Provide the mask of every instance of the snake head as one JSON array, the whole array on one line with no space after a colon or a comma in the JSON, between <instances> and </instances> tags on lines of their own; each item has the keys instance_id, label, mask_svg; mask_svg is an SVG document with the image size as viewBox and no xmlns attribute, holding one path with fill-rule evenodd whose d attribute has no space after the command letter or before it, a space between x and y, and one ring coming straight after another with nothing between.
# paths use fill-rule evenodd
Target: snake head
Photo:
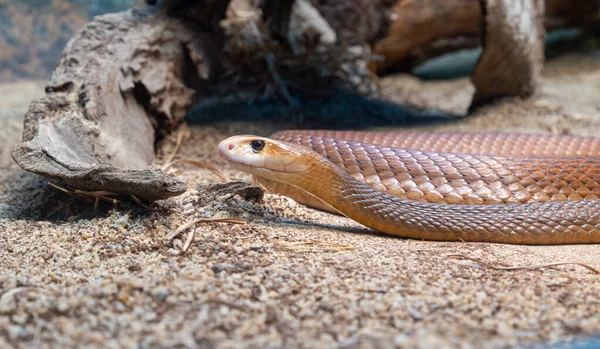
<instances>
[{"instance_id":1,"label":"snake head","mask_svg":"<svg viewBox=\"0 0 600 349\"><path fill-rule=\"evenodd\" d=\"M277 180L283 177L301 173L308 171L312 165L311 157L317 155L301 145L292 144L263 137L245 135L243 136L234 136L226 139L221 142L218 147L218 152L221 157L232 164L237 169L254 175L270 179Z\"/></svg>"}]
</instances>

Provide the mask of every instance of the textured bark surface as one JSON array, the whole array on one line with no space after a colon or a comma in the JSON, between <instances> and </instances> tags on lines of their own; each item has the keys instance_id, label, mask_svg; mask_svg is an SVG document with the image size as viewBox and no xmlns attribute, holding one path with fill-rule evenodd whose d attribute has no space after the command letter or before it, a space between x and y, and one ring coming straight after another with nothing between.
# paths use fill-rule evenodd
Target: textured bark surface
<instances>
[{"instance_id":1,"label":"textured bark surface","mask_svg":"<svg viewBox=\"0 0 600 349\"><path fill-rule=\"evenodd\" d=\"M32 103L24 121L23 142L13 149L13 158L23 169L49 177L61 179L68 185L87 190L106 190L124 194L133 194L144 199L153 200L177 195L187 190L184 182L153 167L155 134L161 130L167 130L182 121L188 107L195 101L197 85L208 78L210 63L206 60L198 36L178 21L133 10L124 13L101 16L91 22L68 44L47 85L45 97Z\"/></svg>"},{"instance_id":2,"label":"textured bark surface","mask_svg":"<svg viewBox=\"0 0 600 349\"><path fill-rule=\"evenodd\" d=\"M392 10L399 0L329 0L325 1L319 0L310 0L323 16L327 22L336 32L340 41L345 43L352 44L373 43L385 37L388 33L392 18Z\"/></svg>"},{"instance_id":3,"label":"textured bark surface","mask_svg":"<svg viewBox=\"0 0 600 349\"><path fill-rule=\"evenodd\" d=\"M481 45L481 8L479 0L401 0L396 2L391 12L391 22L388 33L381 39L375 42L373 48L374 53L384 58L371 64L371 68L379 73L408 70L428 59L447 53ZM543 21L547 31L567 27L596 28L600 27L600 0L579 0L575 1L553 0L545 0L546 13Z\"/></svg>"},{"instance_id":4,"label":"textured bark surface","mask_svg":"<svg viewBox=\"0 0 600 349\"><path fill-rule=\"evenodd\" d=\"M600 25L600 0L574 0L570 1L558 0L545 0L545 10L544 23L547 30L551 30L559 28L570 27L577 27L595 29Z\"/></svg>"},{"instance_id":5,"label":"textured bark surface","mask_svg":"<svg viewBox=\"0 0 600 349\"><path fill-rule=\"evenodd\" d=\"M105 190L155 200L177 195L187 190L184 182L153 167L156 137L169 132L183 120L191 106L199 101L232 98L241 101L275 98L297 107L303 96L321 96L344 89L363 96L381 96L378 84L366 66L371 57L369 45L373 43L377 53L386 56L381 69L429 58L456 48L474 45L480 32L481 10L477 0L393 0L365 1L267 0L193 1L169 0L121 13L98 17L83 28L67 45L46 87L47 96L33 102L24 122L23 141L11 153L21 168L52 178L62 179L67 185L86 190ZM477 105L499 96L525 96L533 93L542 66L543 0L529 1L486 1L484 53L473 78L477 90L473 103ZM547 0L549 13L563 21L547 20L553 26L576 25L592 27L596 25L598 0L584 0L573 5Z\"/></svg>"},{"instance_id":6,"label":"textured bark surface","mask_svg":"<svg viewBox=\"0 0 600 349\"><path fill-rule=\"evenodd\" d=\"M499 97L510 96L527 97L536 92L544 62L544 43L545 31L543 26L544 8L544 0L481 0L484 17L484 29L483 52L472 76L472 81L475 87L475 93L471 106L472 108Z\"/></svg>"},{"instance_id":7,"label":"textured bark surface","mask_svg":"<svg viewBox=\"0 0 600 349\"><path fill-rule=\"evenodd\" d=\"M153 167L155 137L169 132L181 122L192 105L204 97L222 97L233 95L245 101L260 98L279 97L294 105L301 91L333 90L340 87L364 94L376 93L377 88L366 65L369 54L368 46L342 47L337 45L337 35L309 0L256 2L252 0L210 1L187 1L171 0L121 13L97 17L83 28L67 45L46 87L47 96L32 103L24 121L23 141L12 150L12 157L23 169L48 177L62 180L73 187L90 191L100 190L135 196L151 201L181 194L187 189L184 182Z\"/></svg>"},{"instance_id":8,"label":"textured bark surface","mask_svg":"<svg viewBox=\"0 0 600 349\"><path fill-rule=\"evenodd\" d=\"M410 61L419 55L418 51L422 48L428 47L438 39L452 39L466 37L477 37L480 30L481 11L477 0L399 0L393 9L393 21L390 26L388 35L374 44L373 50L375 54L383 56L383 60L372 63L372 69L380 73L392 70L402 70L406 67L411 67L415 64Z\"/></svg>"}]
</instances>

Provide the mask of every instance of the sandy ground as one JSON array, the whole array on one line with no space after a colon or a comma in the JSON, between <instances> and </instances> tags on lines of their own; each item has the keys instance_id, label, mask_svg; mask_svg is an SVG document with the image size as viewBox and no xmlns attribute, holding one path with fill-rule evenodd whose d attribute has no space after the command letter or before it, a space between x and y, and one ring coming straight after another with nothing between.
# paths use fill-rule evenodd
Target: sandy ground
<instances>
[{"instance_id":1,"label":"sandy ground","mask_svg":"<svg viewBox=\"0 0 600 349\"><path fill-rule=\"evenodd\" d=\"M190 190L183 196L154 204L148 211L133 204L103 205L95 214L89 201L71 198L49 187L44 179L23 172L8 159L9 146L18 141L21 118L29 100L44 93L42 82L21 82L0 87L0 347L100 346L203 348L271 347L412 348L485 348L563 342L600 333L600 276L574 265L525 270L497 270L490 266L532 265L556 262L581 262L600 269L600 245L568 246L519 246L481 243L451 243L408 240L380 235L345 218L305 208L284 197L257 192L240 184L224 185L210 172L180 165L171 170L187 178ZM597 135L600 128L600 60L572 53L548 64L540 96L527 100L508 100L484 108L468 119L425 127L432 130L549 132L562 134ZM466 109L472 90L467 79L428 83L405 75L382 81L386 91L396 99L460 114ZM215 146L224 137L242 132L267 135L286 124L238 123L190 126L180 154L214 165L233 179L250 181L247 175L234 171L216 157ZM246 225L219 223L198 224L186 253L178 251L188 236L187 231L171 243L165 235L185 222L201 217L242 217L250 222ZM158 150L162 157L173 149L175 136L161 142ZM452 257L456 253L476 260Z\"/></svg>"}]
</instances>

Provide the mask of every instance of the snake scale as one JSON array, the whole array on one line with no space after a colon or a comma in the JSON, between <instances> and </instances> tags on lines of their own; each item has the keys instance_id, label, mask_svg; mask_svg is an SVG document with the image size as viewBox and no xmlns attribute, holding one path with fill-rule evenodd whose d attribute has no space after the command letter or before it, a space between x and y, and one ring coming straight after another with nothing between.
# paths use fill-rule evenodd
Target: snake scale
<instances>
[{"instance_id":1,"label":"snake scale","mask_svg":"<svg viewBox=\"0 0 600 349\"><path fill-rule=\"evenodd\" d=\"M224 158L240 169L254 174L257 181L266 188L291 197L310 206L341 213L380 232L419 239L480 241L533 244L596 243L600 240L600 138L546 135L346 131L283 131L266 138L251 136L239 136L222 141L247 157L241 156L221 144L219 151ZM258 152L252 146L253 140L265 146Z\"/></svg>"}]
</instances>

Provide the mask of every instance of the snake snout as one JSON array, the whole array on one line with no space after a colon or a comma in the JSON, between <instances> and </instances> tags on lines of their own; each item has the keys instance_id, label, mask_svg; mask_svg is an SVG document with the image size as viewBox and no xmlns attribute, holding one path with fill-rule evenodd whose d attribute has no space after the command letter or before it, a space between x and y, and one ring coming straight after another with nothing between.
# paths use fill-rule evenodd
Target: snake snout
<instances>
[{"instance_id":1,"label":"snake snout","mask_svg":"<svg viewBox=\"0 0 600 349\"><path fill-rule=\"evenodd\" d=\"M227 141L229 140L225 140L221 142L220 142L218 146L218 154L222 157L226 159L230 158L231 156L230 157L231 152L236 148L235 144Z\"/></svg>"}]
</instances>

